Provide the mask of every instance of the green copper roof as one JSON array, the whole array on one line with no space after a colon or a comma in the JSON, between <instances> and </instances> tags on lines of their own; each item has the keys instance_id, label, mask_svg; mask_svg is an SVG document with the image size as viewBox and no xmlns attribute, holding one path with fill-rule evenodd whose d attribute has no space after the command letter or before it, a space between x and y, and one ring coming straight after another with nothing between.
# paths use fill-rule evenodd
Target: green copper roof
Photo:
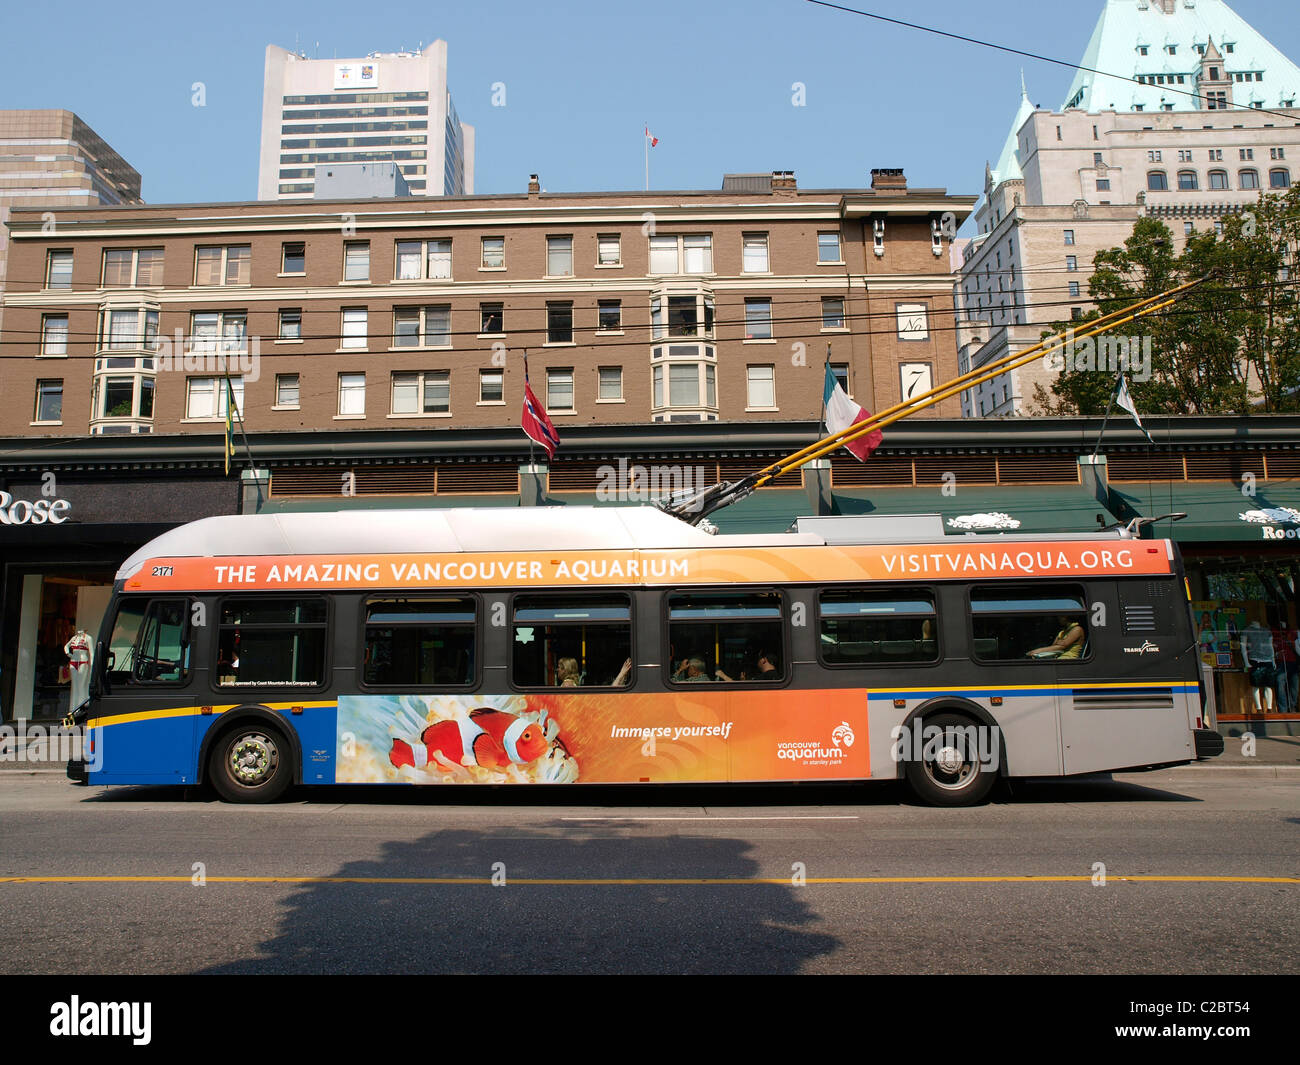
<instances>
[{"instance_id":1,"label":"green copper roof","mask_svg":"<svg viewBox=\"0 0 1300 1065\"><path fill-rule=\"evenodd\" d=\"M1185 93L1195 93L1202 56L1193 46L1213 43L1222 54L1222 64L1237 107L1260 103L1265 109L1286 106L1286 101L1300 100L1300 69L1222 0L1174 0L1166 5L1159 0L1107 0L1079 65L1117 77L1098 75L1086 70L1078 70L1062 104L1093 112L1113 109L1119 111L1158 111L1171 104L1174 111L1202 110L1201 101ZM1138 84L1129 80L1140 75L1166 76L1169 84ZM1235 73L1252 73L1251 81L1236 82ZM1255 73L1263 74L1262 80L1253 79Z\"/></svg>"}]
</instances>

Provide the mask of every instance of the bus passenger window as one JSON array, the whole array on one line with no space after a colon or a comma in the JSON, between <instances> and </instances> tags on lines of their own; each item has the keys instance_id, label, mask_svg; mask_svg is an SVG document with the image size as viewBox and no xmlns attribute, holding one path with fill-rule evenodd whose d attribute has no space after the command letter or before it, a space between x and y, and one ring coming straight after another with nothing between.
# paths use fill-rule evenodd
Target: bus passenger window
<instances>
[{"instance_id":1,"label":"bus passenger window","mask_svg":"<svg viewBox=\"0 0 1300 1065\"><path fill-rule=\"evenodd\" d=\"M328 631L326 605L323 599L283 599L242 598L224 600L221 606L216 675L217 686L254 686L319 687L325 684L325 654Z\"/></svg>"},{"instance_id":2,"label":"bus passenger window","mask_svg":"<svg viewBox=\"0 0 1300 1065\"><path fill-rule=\"evenodd\" d=\"M406 597L372 600L366 603L365 634L362 675L363 683L369 686L398 687L467 687L474 683L477 603L470 597Z\"/></svg>"},{"instance_id":3,"label":"bus passenger window","mask_svg":"<svg viewBox=\"0 0 1300 1065\"><path fill-rule=\"evenodd\" d=\"M911 590L874 591L862 589L837 589L823 592L819 597L819 645L822 662L833 665L879 665L932 663L938 660L937 621L934 599L930 592Z\"/></svg>"},{"instance_id":4,"label":"bus passenger window","mask_svg":"<svg viewBox=\"0 0 1300 1065\"><path fill-rule=\"evenodd\" d=\"M682 593L668 595L669 635L670 646L666 664L670 680L677 683L716 682L729 683L779 681L788 677L784 652L783 600L777 591L746 593Z\"/></svg>"},{"instance_id":5,"label":"bus passenger window","mask_svg":"<svg viewBox=\"0 0 1300 1065\"><path fill-rule=\"evenodd\" d=\"M512 680L520 688L627 687L631 682L631 599L626 593L566 594L523 594L515 597L512 636Z\"/></svg>"},{"instance_id":6,"label":"bus passenger window","mask_svg":"<svg viewBox=\"0 0 1300 1065\"><path fill-rule=\"evenodd\" d=\"M993 662L1026 661L1047 659L1074 660L1088 657L1089 639L1086 604L1080 589L1029 587L1025 588L978 588L971 591L972 635L972 657L977 661Z\"/></svg>"}]
</instances>

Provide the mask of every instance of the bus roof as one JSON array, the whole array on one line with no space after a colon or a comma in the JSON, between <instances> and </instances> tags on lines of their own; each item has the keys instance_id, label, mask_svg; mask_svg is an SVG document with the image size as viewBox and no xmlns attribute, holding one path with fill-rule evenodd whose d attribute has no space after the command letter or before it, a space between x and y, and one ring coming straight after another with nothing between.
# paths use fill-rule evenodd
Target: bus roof
<instances>
[{"instance_id":1,"label":"bus roof","mask_svg":"<svg viewBox=\"0 0 1300 1065\"><path fill-rule=\"evenodd\" d=\"M1123 537L1118 532L1065 535L946 536L939 515L859 516L800 518L790 532L755 535L711 534L650 506L626 507L563 506L503 509L358 510L210 517L171 530L144 545L124 562L117 574L118 581L130 579L151 559L329 556L434 555L477 553L586 551L684 551L706 549L938 543L961 545L1059 541L1109 541Z\"/></svg>"}]
</instances>

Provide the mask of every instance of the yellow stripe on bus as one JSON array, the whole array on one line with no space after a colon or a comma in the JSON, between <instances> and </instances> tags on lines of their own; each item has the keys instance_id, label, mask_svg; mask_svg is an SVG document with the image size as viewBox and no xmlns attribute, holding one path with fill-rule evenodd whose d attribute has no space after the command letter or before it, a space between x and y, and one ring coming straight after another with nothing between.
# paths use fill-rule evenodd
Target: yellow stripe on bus
<instances>
[{"instance_id":1,"label":"yellow stripe on bus","mask_svg":"<svg viewBox=\"0 0 1300 1065\"><path fill-rule=\"evenodd\" d=\"M110 717L92 719L86 723L91 727L103 727L126 723L189 716L215 716L245 705L254 705L247 703L212 705L210 714L203 714L203 707L193 706L147 711L134 712ZM276 710L289 710L299 705L305 709L332 708L336 706L336 701L305 701L300 702L262 703L257 705Z\"/></svg>"}]
</instances>

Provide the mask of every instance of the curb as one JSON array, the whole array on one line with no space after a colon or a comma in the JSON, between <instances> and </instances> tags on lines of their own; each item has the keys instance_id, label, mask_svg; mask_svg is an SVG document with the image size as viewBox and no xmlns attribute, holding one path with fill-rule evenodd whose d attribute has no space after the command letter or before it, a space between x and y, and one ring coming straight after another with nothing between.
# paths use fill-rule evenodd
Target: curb
<instances>
[{"instance_id":1,"label":"curb","mask_svg":"<svg viewBox=\"0 0 1300 1065\"><path fill-rule=\"evenodd\" d=\"M1115 773L1113 777L1131 780L1149 779L1163 774L1186 780L1199 780L1204 783L1246 779L1270 779L1300 783L1300 766L1256 765L1223 765L1219 766L1184 766L1144 773Z\"/></svg>"}]
</instances>

